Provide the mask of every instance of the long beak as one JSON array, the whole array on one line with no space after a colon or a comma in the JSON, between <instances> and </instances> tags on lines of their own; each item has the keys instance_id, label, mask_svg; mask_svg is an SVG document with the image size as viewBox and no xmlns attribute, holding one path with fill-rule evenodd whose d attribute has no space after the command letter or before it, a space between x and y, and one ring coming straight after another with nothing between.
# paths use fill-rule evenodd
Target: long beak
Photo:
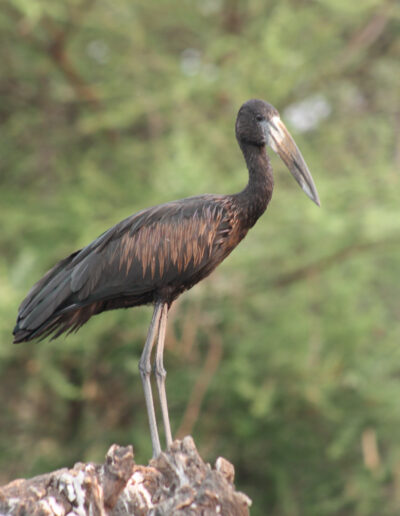
<instances>
[{"instance_id":1,"label":"long beak","mask_svg":"<svg viewBox=\"0 0 400 516\"><path fill-rule=\"evenodd\" d=\"M290 171L302 189L310 199L320 206L320 200L311 174L298 147L285 126L279 117L275 116L268 122L269 130L269 138L268 142L272 149L279 155Z\"/></svg>"}]
</instances>

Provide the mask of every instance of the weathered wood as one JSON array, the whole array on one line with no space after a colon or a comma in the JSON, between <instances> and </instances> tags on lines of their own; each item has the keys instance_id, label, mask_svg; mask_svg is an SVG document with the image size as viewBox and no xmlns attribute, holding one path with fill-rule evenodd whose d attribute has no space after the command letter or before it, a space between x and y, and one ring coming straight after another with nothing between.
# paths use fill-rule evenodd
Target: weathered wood
<instances>
[{"instance_id":1,"label":"weathered wood","mask_svg":"<svg viewBox=\"0 0 400 516\"><path fill-rule=\"evenodd\" d=\"M104 465L78 463L71 469L65 468L27 480L18 479L0 488L0 514L16 516L49 516L123 516L128 515L143 516L147 515L160 516L174 515L178 516L213 515L245 516L249 514L250 499L244 494L234 490L234 467L226 460L220 457L213 468L202 460L191 437L187 437L180 441L175 441L167 452L162 453L147 466L135 465L132 446L122 447L114 445L109 449Z\"/></svg>"}]
</instances>

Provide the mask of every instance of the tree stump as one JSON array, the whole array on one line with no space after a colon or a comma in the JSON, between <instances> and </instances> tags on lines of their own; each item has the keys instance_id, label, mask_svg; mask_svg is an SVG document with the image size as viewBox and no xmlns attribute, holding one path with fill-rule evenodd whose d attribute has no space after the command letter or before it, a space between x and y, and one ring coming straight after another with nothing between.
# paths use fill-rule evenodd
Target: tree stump
<instances>
[{"instance_id":1,"label":"tree stump","mask_svg":"<svg viewBox=\"0 0 400 516\"><path fill-rule=\"evenodd\" d=\"M158 516L175 515L173 516L216 515L243 516L248 515L251 501L245 494L235 491L233 483L234 477L234 466L220 456L212 468L202 460L191 437L187 437L180 441L176 440L168 450L145 466L135 464L132 446L122 447L114 444L108 451L104 465L78 463L71 469L65 468L29 479L18 479L0 488L0 515L26 516L123 516L128 515L143 516L147 515Z\"/></svg>"}]
</instances>

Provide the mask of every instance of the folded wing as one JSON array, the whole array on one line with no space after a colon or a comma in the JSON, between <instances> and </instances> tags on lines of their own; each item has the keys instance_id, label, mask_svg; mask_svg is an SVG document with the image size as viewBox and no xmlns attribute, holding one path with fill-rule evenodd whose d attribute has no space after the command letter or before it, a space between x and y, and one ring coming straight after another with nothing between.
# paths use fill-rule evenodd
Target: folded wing
<instances>
[{"instance_id":1,"label":"folded wing","mask_svg":"<svg viewBox=\"0 0 400 516\"><path fill-rule=\"evenodd\" d=\"M52 334L54 338L63 332L76 330L94 314L105 310L152 302L156 294L167 288L188 288L210 272L222 260L213 261L231 228L228 212L220 197L211 195L190 198L161 205L139 212L126 219L104 233L88 246L61 261L46 274L31 290L21 305L14 333L16 343Z\"/></svg>"}]
</instances>

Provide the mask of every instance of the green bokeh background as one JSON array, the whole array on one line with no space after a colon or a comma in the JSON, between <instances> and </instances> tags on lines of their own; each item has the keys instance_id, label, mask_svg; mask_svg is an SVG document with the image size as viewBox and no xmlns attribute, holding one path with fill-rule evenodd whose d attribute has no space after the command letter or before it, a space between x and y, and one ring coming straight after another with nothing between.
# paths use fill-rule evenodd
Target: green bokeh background
<instances>
[{"instance_id":1,"label":"green bokeh background","mask_svg":"<svg viewBox=\"0 0 400 516\"><path fill-rule=\"evenodd\" d=\"M247 180L244 162L234 139L234 117L243 101L257 96L277 106L301 149L317 184L322 204L320 210L304 196L277 157L272 157L277 187L267 212L233 254L206 280L180 298L171 312L166 345L167 388L174 434L192 433L203 457L212 462L221 454L236 465L236 485L253 499L253 516L397 515L400 511L400 178L400 6L397 1L293 0L167 0L158 2L123 0L3 0L0 9L0 454L0 483L84 461L102 461L109 445L133 443L137 461L147 463L151 450L142 389L137 366L151 315L150 307L106 313L94 318L75 335L49 342L12 345L11 333L19 304L33 283L58 260L85 245L117 221L146 206L201 193L228 193L240 190Z\"/></svg>"}]
</instances>

